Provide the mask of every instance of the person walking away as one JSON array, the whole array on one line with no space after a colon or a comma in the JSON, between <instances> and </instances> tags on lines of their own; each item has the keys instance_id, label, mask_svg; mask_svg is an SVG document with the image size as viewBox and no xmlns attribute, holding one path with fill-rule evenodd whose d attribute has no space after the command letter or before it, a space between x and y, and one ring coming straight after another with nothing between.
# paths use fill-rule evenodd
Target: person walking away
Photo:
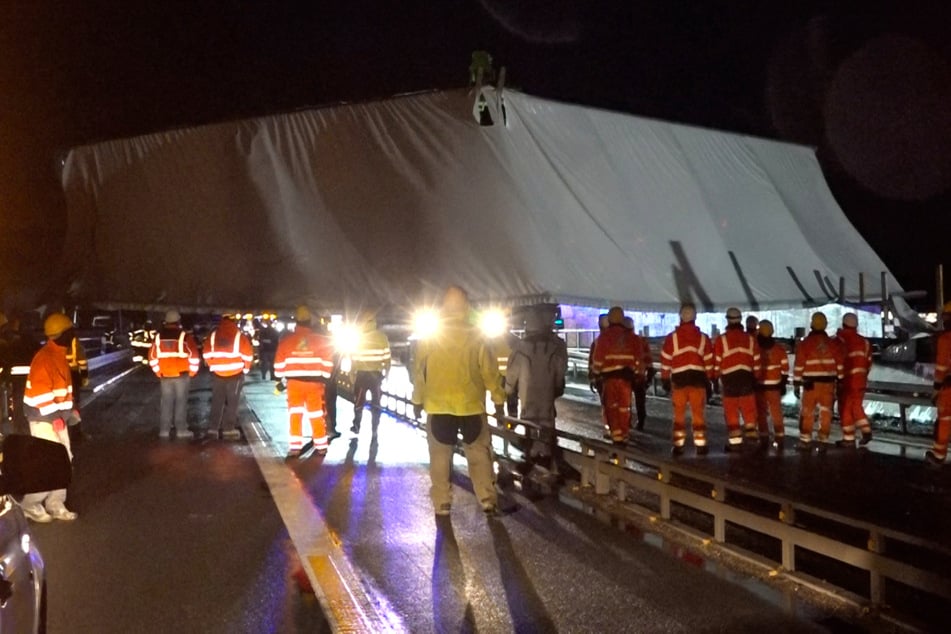
<instances>
[{"instance_id":1,"label":"person walking away","mask_svg":"<svg viewBox=\"0 0 951 634\"><path fill-rule=\"evenodd\" d=\"M73 389L73 407L72 414L67 420L69 433L72 444L79 444L85 437L81 427L81 389L89 385L89 377L88 358L84 347L76 336L74 337L67 353L67 360L70 370Z\"/></svg>"},{"instance_id":2,"label":"person walking away","mask_svg":"<svg viewBox=\"0 0 951 634\"><path fill-rule=\"evenodd\" d=\"M844 378L839 384L838 401L840 420L843 435L842 439L836 442L837 447L855 448L855 432L857 426L861 431L860 445L866 445L872 440L872 429L863 407L863 403L868 383L868 377L872 363L872 352L870 342L857 332L858 318L856 313L849 312L843 315L842 326L837 332L836 338L843 352L843 364Z\"/></svg>"},{"instance_id":3,"label":"person walking away","mask_svg":"<svg viewBox=\"0 0 951 634\"><path fill-rule=\"evenodd\" d=\"M220 431L221 438L235 440L240 438L240 432L237 428L239 403L245 375L249 372L253 362L253 345L249 338L239 330L232 316L225 315L216 329L208 336L203 352L203 358L212 373L212 398L207 431L212 437L218 437Z\"/></svg>"},{"instance_id":4,"label":"person walking away","mask_svg":"<svg viewBox=\"0 0 951 634\"><path fill-rule=\"evenodd\" d=\"M598 322L599 334L593 339L589 348L588 367L588 377L590 390L597 394L600 402L602 400L602 385L599 377L594 373L593 366L594 352L597 341L597 337L608 327L607 313L601 313L598 318Z\"/></svg>"},{"instance_id":5,"label":"person walking away","mask_svg":"<svg viewBox=\"0 0 951 634\"><path fill-rule=\"evenodd\" d=\"M661 357L661 377L664 390L671 393L673 409L673 455L682 455L687 441L686 414L689 405L692 422L693 441L698 455L708 454L705 417L707 395L714 373L713 347L708 337L695 325L696 309L692 303L684 303L680 309L681 324L664 339Z\"/></svg>"},{"instance_id":6,"label":"person walking away","mask_svg":"<svg viewBox=\"0 0 951 634\"><path fill-rule=\"evenodd\" d=\"M370 393L371 419L372 435L376 435L381 415L382 382L389 372L391 364L391 352L387 336L377 328L375 317L368 314L361 317L360 326L361 333L356 348L351 355L351 371L353 376L354 406L354 415L351 433L358 435L360 433L363 410L367 403L367 394Z\"/></svg>"},{"instance_id":7,"label":"person walking away","mask_svg":"<svg viewBox=\"0 0 951 634\"><path fill-rule=\"evenodd\" d=\"M720 381L724 412L728 435L728 441L723 449L728 453L741 447L744 435L748 438L757 438L756 409L754 390L756 382L754 372L760 361L760 350L755 338L744 330L741 320L741 313L738 308L730 307L726 312L727 325L724 332L718 336L714 342L714 376ZM740 425L741 416L743 420L743 429Z\"/></svg>"},{"instance_id":8,"label":"person walking away","mask_svg":"<svg viewBox=\"0 0 951 634\"><path fill-rule=\"evenodd\" d=\"M296 326L295 331L282 338L276 351L274 368L277 378L286 379L287 385L286 392L289 421L289 442L288 457L299 456L304 445L304 423L306 422L315 453L325 454L329 443L325 419L326 403L325 387L334 374L334 348L330 338L312 327L312 313L305 305L296 309Z\"/></svg>"},{"instance_id":9,"label":"person walking away","mask_svg":"<svg viewBox=\"0 0 951 634\"><path fill-rule=\"evenodd\" d=\"M24 394L24 412L29 423L30 435L62 444L72 460L71 445L66 421L73 409L72 394L72 379L66 355L75 336L74 325L68 317L61 313L51 313L44 322L44 330L47 340L33 358L27 378ZM54 520L73 521L79 516L65 506L66 488L56 490L26 494L21 504L24 514L33 522L46 523Z\"/></svg>"},{"instance_id":10,"label":"person walking away","mask_svg":"<svg viewBox=\"0 0 951 634\"><path fill-rule=\"evenodd\" d=\"M200 362L197 344L193 336L182 329L180 313L175 310L168 310L165 315L163 326L158 332L149 351L149 366L160 381L160 411L159 438L168 439L173 428L178 439L194 436L187 426L187 405L190 380L198 373Z\"/></svg>"},{"instance_id":11,"label":"person walking away","mask_svg":"<svg viewBox=\"0 0 951 634\"><path fill-rule=\"evenodd\" d=\"M258 334L258 339L259 343L258 350L261 376L263 380L274 380L274 360L279 340L279 333L270 320L265 320Z\"/></svg>"},{"instance_id":12,"label":"person walking away","mask_svg":"<svg viewBox=\"0 0 951 634\"><path fill-rule=\"evenodd\" d=\"M625 327L623 309L616 305L608 311L608 327L598 337L594 346L593 372L602 383L602 416L614 444L622 444L629 440L633 384L641 371L640 351L632 331Z\"/></svg>"},{"instance_id":13,"label":"person walking away","mask_svg":"<svg viewBox=\"0 0 951 634\"><path fill-rule=\"evenodd\" d=\"M486 514L492 516L498 514L498 499L495 483L491 438L485 410L486 392L490 393L497 419L503 420L505 396L495 358L484 344L482 334L468 320L470 305L466 292L457 285L447 289L442 302L440 327L436 333L418 342L414 363L412 401L416 418L420 418L424 409L427 414L427 431L430 459L431 499L437 516L450 515L452 500L451 476L454 447L460 434L474 492Z\"/></svg>"},{"instance_id":14,"label":"person walking away","mask_svg":"<svg viewBox=\"0 0 951 634\"><path fill-rule=\"evenodd\" d=\"M836 382L844 378L844 367L842 350L838 343L826 333L827 319L824 313L816 312L811 317L809 334L796 345L794 372L794 395L799 398L801 392L800 428L800 439L796 446L798 451L808 451L812 448L813 433L817 408L819 415L819 430L817 434L820 450L824 449L830 435L833 409L836 390Z\"/></svg>"},{"instance_id":15,"label":"person walking away","mask_svg":"<svg viewBox=\"0 0 951 634\"><path fill-rule=\"evenodd\" d=\"M758 327L759 321L757 317L753 315L748 315L745 321L745 329L746 333L754 337L758 337L759 331Z\"/></svg>"},{"instance_id":16,"label":"person walking away","mask_svg":"<svg viewBox=\"0 0 951 634\"><path fill-rule=\"evenodd\" d=\"M755 393L757 413L757 423L761 448L768 445L770 437L768 422L772 421L772 440L778 451L784 451L784 423L781 400L786 391L789 369L788 353L773 337L774 331L772 323L768 320L758 321L758 331L757 342L761 352L756 374L756 389Z\"/></svg>"},{"instance_id":17,"label":"person walking away","mask_svg":"<svg viewBox=\"0 0 951 634\"><path fill-rule=\"evenodd\" d=\"M926 459L930 464L941 465L946 461L951 430L951 301L943 305L941 318L943 326L942 332L937 335L935 345L934 391L932 400L937 409L937 417L934 428L933 444L931 449L926 452Z\"/></svg>"},{"instance_id":18,"label":"person walking away","mask_svg":"<svg viewBox=\"0 0 951 634\"><path fill-rule=\"evenodd\" d=\"M637 350L637 355L640 360L640 370L634 380L633 385L634 409L636 413L636 419L632 416L632 427L639 431L643 430L645 425L647 416L646 407L647 386L652 381L656 371L653 366L652 354L648 340L636 333L633 318L628 316L624 319L624 324L633 334Z\"/></svg>"},{"instance_id":19,"label":"person walking away","mask_svg":"<svg viewBox=\"0 0 951 634\"><path fill-rule=\"evenodd\" d=\"M556 451L555 425L556 415L555 400L564 394L568 362L566 342L554 332L554 322L558 307L549 303L529 307L526 317L524 336L515 343L505 379L505 389L507 394L517 393L521 404L520 418L538 424L538 434L526 451L528 465L537 464L547 469L551 469L553 458L558 458Z\"/></svg>"}]
</instances>

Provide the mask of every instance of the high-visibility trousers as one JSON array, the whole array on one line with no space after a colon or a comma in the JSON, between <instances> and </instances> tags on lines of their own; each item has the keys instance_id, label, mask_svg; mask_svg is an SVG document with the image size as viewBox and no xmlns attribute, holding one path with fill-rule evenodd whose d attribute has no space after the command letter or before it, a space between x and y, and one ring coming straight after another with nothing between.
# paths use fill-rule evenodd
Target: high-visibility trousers
<instances>
[{"instance_id":1,"label":"high-visibility trousers","mask_svg":"<svg viewBox=\"0 0 951 634\"><path fill-rule=\"evenodd\" d=\"M688 386L686 387L674 387L671 393L673 409L673 444L676 448L685 446L687 436L686 425L686 412L689 404L691 414L694 446L701 447L706 445L705 409L706 405L707 392L705 387Z\"/></svg>"},{"instance_id":2,"label":"high-visibility trousers","mask_svg":"<svg viewBox=\"0 0 951 634\"><path fill-rule=\"evenodd\" d=\"M757 409L757 425L760 437L769 437L769 423L771 419L772 424L773 434L776 439L782 439L784 436L784 427L782 407L781 403L782 393L780 390L759 390L755 394Z\"/></svg>"},{"instance_id":3,"label":"high-visibility trousers","mask_svg":"<svg viewBox=\"0 0 951 634\"><path fill-rule=\"evenodd\" d=\"M852 442L855 438L855 431L857 426L865 434L871 433L871 426L864 410L863 403L866 389L845 388L841 391L838 402L840 419L843 435L843 440Z\"/></svg>"},{"instance_id":4,"label":"high-visibility trousers","mask_svg":"<svg viewBox=\"0 0 951 634\"><path fill-rule=\"evenodd\" d=\"M303 444L303 436L304 422L308 424L310 435L316 450L326 449L328 445L325 420L325 403L324 384L319 382L298 380L292 378L287 380L287 399L289 419L290 443L290 450L299 450Z\"/></svg>"},{"instance_id":5,"label":"high-visibility trousers","mask_svg":"<svg viewBox=\"0 0 951 634\"><path fill-rule=\"evenodd\" d=\"M627 379L611 377L604 379L602 396L604 421L614 442L627 440L630 429L630 422L632 399L631 383Z\"/></svg>"},{"instance_id":6,"label":"high-visibility trousers","mask_svg":"<svg viewBox=\"0 0 951 634\"><path fill-rule=\"evenodd\" d=\"M830 435L832 418L832 411L835 399L835 388L833 382L815 382L811 389L803 389L801 403L800 432L800 440L804 442L811 442L815 422L816 410L818 408L819 422L818 440L827 441Z\"/></svg>"},{"instance_id":7,"label":"high-visibility trousers","mask_svg":"<svg viewBox=\"0 0 951 634\"><path fill-rule=\"evenodd\" d=\"M732 445L742 444L742 437L743 431L740 424L741 415L747 430L755 433L756 409L755 396L751 393L743 396L723 396L724 416L728 432L728 442Z\"/></svg>"},{"instance_id":8,"label":"high-visibility trousers","mask_svg":"<svg viewBox=\"0 0 951 634\"><path fill-rule=\"evenodd\" d=\"M945 460L947 456L949 443L949 438L951 438L951 387L944 387L938 391L936 403L937 409L937 420L935 426L934 438L932 451L938 459Z\"/></svg>"}]
</instances>

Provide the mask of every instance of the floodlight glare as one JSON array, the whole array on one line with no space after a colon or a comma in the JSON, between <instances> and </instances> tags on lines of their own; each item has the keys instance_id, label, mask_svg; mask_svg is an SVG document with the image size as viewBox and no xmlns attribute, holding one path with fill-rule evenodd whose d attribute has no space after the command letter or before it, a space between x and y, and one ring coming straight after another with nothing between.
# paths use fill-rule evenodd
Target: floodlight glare
<instances>
[{"instance_id":1,"label":"floodlight glare","mask_svg":"<svg viewBox=\"0 0 951 634\"><path fill-rule=\"evenodd\" d=\"M438 331L439 325L439 315L436 310L427 308L418 310L413 316L413 332L412 337L416 339L425 339L433 336Z\"/></svg>"},{"instance_id":2,"label":"floodlight glare","mask_svg":"<svg viewBox=\"0 0 951 634\"><path fill-rule=\"evenodd\" d=\"M500 336L507 331L508 327L506 314L502 309L488 309L481 313L479 320L479 328L487 338L494 338Z\"/></svg>"}]
</instances>

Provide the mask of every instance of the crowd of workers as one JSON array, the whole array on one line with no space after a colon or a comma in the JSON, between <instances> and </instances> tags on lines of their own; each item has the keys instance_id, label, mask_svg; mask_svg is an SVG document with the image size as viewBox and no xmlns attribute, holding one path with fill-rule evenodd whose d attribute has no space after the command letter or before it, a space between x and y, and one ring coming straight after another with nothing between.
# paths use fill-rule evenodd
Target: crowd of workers
<instances>
[{"instance_id":1,"label":"crowd of workers","mask_svg":"<svg viewBox=\"0 0 951 634\"><path fill-rule=\"evenodd\" d=\"M696 326L696 307L684 303L679 312L680 324L664 338L660 359L660 381L673 402L672 453L682 455L691 436L697 455L708 454L705 410L713 392L721 393L727 436L724 452L736 452L748 438L763 450L785 448L781 401L790 376L800 405L798 451L830 444L834 407L838 407L842 435L835 445L852 448L869 443L873 435L863 404L872 358L870 341L858 333L856 313L846 313L835 337L828 336L826 315L813 313L808 334L797 342L791 371L786 349L773 338L773 324L748 316L745 329L739 309L727 309L725 331L712 340ZM534 430L524 448L527 464L549 468L555 455L555 402L564 392L568 361L566 345L553 329L556 306L538 304L525 312L523 337L508 332L489 340L471 323L469 298L461 288L451 286L443 298L440 332L418 342L411 374L415 417L426 411L432 500L437 516L448 515L452 504L450 480L453 448L461 438L476 496L488 515L499 513L485 393L489 392L497 424L504 425L508 416L531 422ZM295 313L296 329L282 337L267 323L258 331L261 378L277 380L286 393L291 457L310 449L322 455L338 433L333 405L338 373L349 374L355 405L351 434L360 434L364 406L371 405L374 437L380 420L382 385L392 362L389 342L370 315L361 315L359 336L345 350L331 338L326 321L302 306ZM159 437L164 438L211 434L226 439L240 439L237 414L244 378L254 364L252 339L227 315L200 345L182 326L180 313L169 309L145 356L160 385ZM71 319L57 311L44 320L45 344L39 345L0 313L0 379L12 394L11 429L62 443L71 457L71 444L82 438L79 393L88 380L88 364ZM612 307L599 321L600 331L590 348L589 377L592 389L599 394L607 438L624 445L646 422L646 388L655 371L651 349L619 307ZM951 301L942 312L944 329L937 338L933 399L938 411L932 448L925 454L928 461L939 465L946 460L951 429ZM202 359L212 374L212 401L206 426L195 431L187 423L189 381L198 373ZM29 494L23 501L24 512L32 521L73 520L77 515L65 507L66 490Z\"/></svg>"}]
</instances>

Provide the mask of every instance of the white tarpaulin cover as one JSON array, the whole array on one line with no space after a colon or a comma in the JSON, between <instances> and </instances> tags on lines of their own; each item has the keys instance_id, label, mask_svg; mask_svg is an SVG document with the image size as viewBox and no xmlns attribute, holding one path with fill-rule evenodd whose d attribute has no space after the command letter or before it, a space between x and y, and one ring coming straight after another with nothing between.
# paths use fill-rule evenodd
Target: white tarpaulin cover
<instances>
[{"instance_id":1,"label":"white tarpaulin cover","mask_svg":"<svg viewBox=\"0 0 951 634\"><path fill-rule=\"evenodd\" d=\"M616 303L641 310L675 310L682 299L693 299L702 309L790 307L826 303L838 295L840 276L846 280L846 299L857 299L863 273L867 299L878 297L884 264L849 222L829 192L812 149L546 100L511 91L504 92L507 121L480 127L472 116L473 94L460 90L409 95L370 103L337 106L147 135L75 148L67 156L61 178L68 204L68 253L79 256L74 291L80 299L119 306L280 308L306 301L317 307L408 306L435 296L449 283L461 284L475 299L522 302L538 298L599 306ZM889 292L900 289L889 277Z\"/></svg>"}]
</instances>

